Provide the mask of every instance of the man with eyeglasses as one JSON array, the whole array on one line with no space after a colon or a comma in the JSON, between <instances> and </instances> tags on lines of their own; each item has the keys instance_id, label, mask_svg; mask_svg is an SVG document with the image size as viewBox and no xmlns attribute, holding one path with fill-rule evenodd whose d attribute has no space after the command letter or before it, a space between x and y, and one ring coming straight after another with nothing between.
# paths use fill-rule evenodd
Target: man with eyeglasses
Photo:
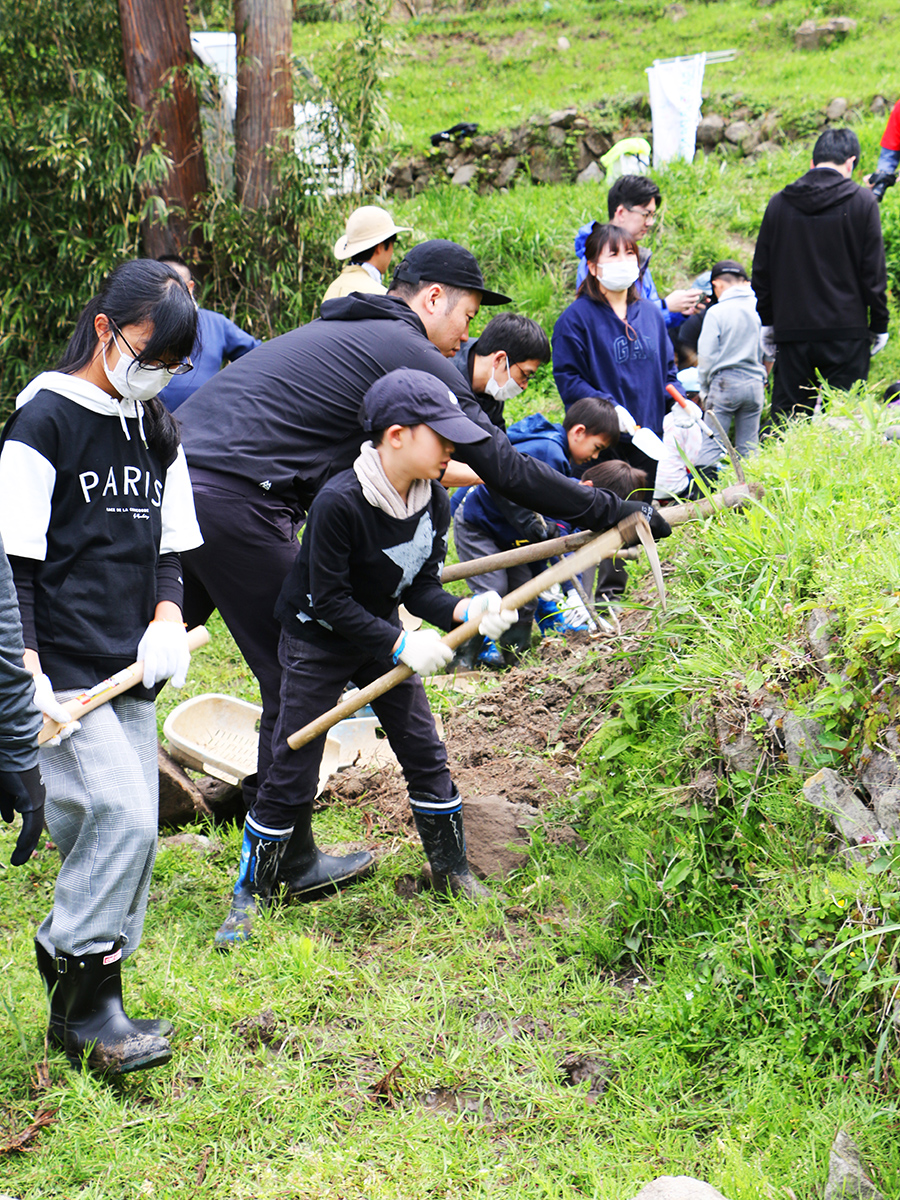
<instances>
[{"instance_id":1,"label":"man with eyeglasses","mask_svg":"<svg viewBox=\"0 0 900 1200\"><path fill-rule=\"evenodd\" d=\"M505 431L506 427L503 415L505 401L523 393L541 365L548 363L551 357L550 342L544 329L535 321L521 314L506 312L491 319L477 339L463 343L451 359L471 388L476 400L490 420L498 428Z\"/></svg>"},{"instance_id":2,"label":"man with eyeglasses","mask_svg":"<svg viewBox=\"0 0 900 1200\"><path fill-rule=\"evenodd\" d=\"M610 223L621 227L638 243L647 235L655 222L657 209L662 200L658 185L650 177L639 175L622 175L612 185L607 195L608 218ZM639 244L639 256L641 271L639 283L643 298L659 307L670 331L678 327L695 309L701 298L701 292L696 289L676 289L663 299L659 296L651 274L649 265L652 252ZM595 222L591 220L580 228L575 239L575 249L578 260L577 286L581 285L587 273L585 245Z\"/></svg>"},{"instance_id":3,"label":"man with eyeglasses","mask_svg":"<svg viewBox=\"0 0 900 1200\"><path fill-rule=\"evenodd\" d=\"M222 369L223 361L232 362L261 345L261 341L221 314L198 305L194 294L195 282L191 271L186 262L178 255L163 255L157 260L167 265L179 275L187 287L197 308L197 338L191 354L193 370L171 381L159 395L170 412L174 411L200 387Z\"/></svg>"}]
</instances>

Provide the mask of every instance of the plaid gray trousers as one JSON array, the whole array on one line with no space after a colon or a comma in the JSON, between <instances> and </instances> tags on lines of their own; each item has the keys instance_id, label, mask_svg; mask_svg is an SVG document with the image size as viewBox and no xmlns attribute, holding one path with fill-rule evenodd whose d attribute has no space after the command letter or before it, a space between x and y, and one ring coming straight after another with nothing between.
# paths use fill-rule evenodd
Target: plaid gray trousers
<instances>
[{"instance_id":1,"label":"plaid gray trousers","mask_svg":"<svg viewBox=\"0 0 900 1200\"><path fill-rule=\"evenodd\" d=\"M131 698L125 693L82 717L82 728L57 747L42 746L39 761L47 793L45 813L48 830L62 857L51 910L39 928L37 938L51 955L57 950L75 956L98 953L123 936L128 939L123 953L131 953L140 942L157 842L158 810L158 779L155 707L152 701ZM79 693L69 691L57 693L61 701Z\"/></svg>"}]
</instances>

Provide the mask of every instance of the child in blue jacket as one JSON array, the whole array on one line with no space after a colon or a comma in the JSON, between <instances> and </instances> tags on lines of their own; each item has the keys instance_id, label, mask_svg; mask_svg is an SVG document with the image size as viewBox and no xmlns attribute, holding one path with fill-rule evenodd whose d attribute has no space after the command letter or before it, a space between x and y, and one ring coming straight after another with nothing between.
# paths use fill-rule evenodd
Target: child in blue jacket
<instances>
[{"instance_id":1,"label":"child in blue jacket","mask_svg":"<svg viewBox=\"0 0 900 1200\"><path fill-rule=\"evenodd\" d=\"M553 424L540 413L532 414L508 428L508 437L519 452L541 460L567 476L578 475L576 468L595 458L600 451L618 442L619 422L613 406L603 398L589 397L578 400L570 407L562 424ZM509 502L484 484L469 490L454 516L454 539L460 561L466 561L520 545L553 538L571 531L539 515L541 497L534 496L534 511ZM476 661L488 666L504 666L503 648L512 654L523 653L530 645L532 619L539 602L520 607L518 622L501 638L500 647L488 639L482 645L474 638L459 656L460 665L471 665ZM497 591L503 596L524 583L545 564L526 564L469 578L469 587L475 595ZM542 632L550 629L542 623Z\"/></svg>"}]
</instances>

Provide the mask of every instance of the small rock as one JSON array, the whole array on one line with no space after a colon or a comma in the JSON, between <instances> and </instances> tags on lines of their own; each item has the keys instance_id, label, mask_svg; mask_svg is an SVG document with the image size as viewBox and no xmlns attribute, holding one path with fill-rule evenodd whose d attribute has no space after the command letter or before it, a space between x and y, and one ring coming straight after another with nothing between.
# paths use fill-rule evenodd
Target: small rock
<instances>
[{"instance_id":1,"label":"small rock","mask_svg":"<svg viewBox=\"0 0 900 1200\"><path fill-rule=\"evenodd\" d=\"M496 186L499 188L507 187L518 170L520 163L519 157L511 156L504 159L496 176Z\"/></svg>"},{"instance_id":2,"label":"small rock","mask_svg":"<svg viewBox=\"0 0 900 1200\"><path fill-rule=\"evenodd\" d=\"M643 1188L632 1200L728 1200L719 1191L707 1183L688 1176L663 1176L656 1179Z\"/></svg>"},{"instance_id":3,"label":"small rock","mask_svg":"<svg viewBox=\"0 0 900 1200\"><path fill-rule=\"evenodd\" d=\"M396 188L411 187L413 182L413 177L411 165L407 163L394 169L391 178L391 185Z\"/></svg>"},{"instance_id":4,"label":"small rock","mask_svg":"<svg viewBox=\"0 0 900 1200\"><path fill-rule=\"evenodd\" d=\"M839 121L846 113L849 106L848 102L845 98L837 97L832 100L827 106L825 110L826 118L830 121Z\"/></svg>"},{"instance_id":5,"label":"small rock","mask_svg":"<svg viewBox=\"0 0 900 1200\"><path fill-rule=\"evenodd\" d=\"M547 140L550 145L558 149L564 146L566 141L566 131L562 127L555 125L551 125L547 130Z\"/></svg>"},{"instance_id":6,"label":"small rock","mask_svg":"<svg viewBox=\"0 0 900 1200\"><path fill-rule=\"evenodd\" d=\"M824 1200L883 1200L882 1195L864 1173L857 1146L844 1130L839 1130L831 1147L829 1159L829 1175L824 1194Z\"/></svg>"},{"instance_id":7,"label":"small rock","mask_svg":"<svg viewBox=\"0 0 900 1200\"><path fill-rule=\"evenodd\" d=\"M593 156L599 159L611 148L612 142L603 134L596 131L592 131L584 136L584 144Z\"/></svg>"},{"instance_id":8,"label":"small rock","mask_svg":"<svg viewBox=\"0 0 900 1200\"><path fill-rule=\"evenodd\" d=\"M815 755L820 751L819 740L824 732L822 725L812 718L799 717L796 713L787 711L781 721L781 734L787 759L790 766L799 770L809 770L814 764Z\"/></svg>"},{"instance_id":9,"label":"small rock","mask_svg":"<svg viewBox=\"0 0 900 1200\"><path fill-rule=\"evenodd\" d=\"M604 177L603 171L596 162L592 161L581 171L577 175L575 181L578 184L588 184L601 182Z\"/></svg>"},{"instance_id":10,"label":"small rock","mask_svg":"<svg viewBox=\"0 0 900 1200\"><path fill-rule=\"evenodd\" d=\"M669 17L673 22L677 22L687 16L687 9L682 3L673 3L665 9L665 15Z\"/></svg>"},{"instance_id":11,"label":"small rock","mask_svg":"<svg viewBox=\"0 0 900 1200\"><path fill-rule=\"evenodd\" d=\"M727 141L732 144L739 145L754 132L748 121L740 120L731 123L725 127L724 136Z\"/></svg>"},{"instance_id":12,"label":"small rock","mask_svg":"<svg viewBox=\"0 0 900 1200\"><path fill-rule=\"evenodd\" d=\"M454 173L451 179L452 184L458 186L468 186L476 178L478 171L478 166L474 163L469 163L458 168Z\"/></svg>"},{"instance_id":13,"label":"small rock","mask_svg":"<svg viewBox=\"0 0 900 1200\"><path fill-rule=\"evenodd\" d=\"M702 117L697 126L696 139L701 146L713 146L721 142L725 134L725 120L719 114L711 113Z\"/></svg>"},{"instance_id":14,"label":"small rock","mask_svg":"<svg viewBox=\"0 0 900 1200\"><path fill-rule=\"evenodd\" d=\"M578 116L578 110L573 108L562 110L556 110L550 113L546 122L548 125L557 126L567 129L571 127Z\"/></svg>"},{"instance_id":15,"label":"small rock","mask_svg":"<svg viewBox=\"0 0 900 1200\"><path fill-rule=\"evenodd\" d=\"M887 840L874 815L861 801L850 784L830 768L824 768L805 781L803 788L806 801L827 814L836 830L848 847L851 858L862 859L867 856L857 847Z\"/></svg>"},{"instance_id":16,"label":"small rock","mask_svg":"<svg viewBox=\"0 0 900 1200\"><path fill-rule=\"evenodd\" d=\"M876 95L871 102L869 108L871 113L875 115L882 115L890 110L890 104L883 95Z\"/></svg>"},{"instance_id":17,"label":"small rock","mask_svg":"<svg viewBox=\"0 0 900 1200\"><path fill-rule=\"evenodd\" d=\"M825 608L818 607L812 610L806 622L806 627L812 651L818 665L824 669L829 669L835 645L834 633L836 626L836 615Z\"/></svg>"},{"instance_id":18,"label":"small rock","mask_svg":"<svg viewBox=\"0 0 900 1200\"><path fill-rule=\"evenodd\" d=\"M759 143L752 152L752 157L756 159L760 158L767 154L771 153L780 149L780 147L776 142L767 140Z\"/></svg>"},{"instance_id":19,"label":"small rock","mask_svg":"<svg viewBox=\"0 0 900 1200\"><path fill-rule=\"evenodd\" d=\"M719 712L716 716L716 728L718 744L729 771L741 771L752 772L756 770L763 753L753 737L746 730L736 731L727 718Z\"/></svg>"},{"instance_id":20,"label":"small rock","mask_svg":"<svg viewBox=\"0 0 900 1200\"><path fill-rule=\"evenodd\" d=\"M212 840L208 836L192 833L182 833L168 836L159 839L159 844L167 848L184 847L204 855L208 854L212 845Z\"/></svg>"},{"instance_id":21,"label":"small rock","mask_svg":"<svg viewBox=\"0 0 900 1200\"><path fill-rule=\"evenodd\" d=\"M531 151L529 157L532 180L537 183L560 183L569 178L569 168L564 156L557 150L550 151L543 146L537 145Z\"/></svg>"},{"instance_id":22,"label":"small rock","mask_svg":"<svg viewBox=\"0 0 900 1200\"><path fill-rule=\"evenodd\" d=\"M795 32L795 43L798 48L815 49L822 45L828 45L837 40L841 40L857 28L857 22L851 18L845 17L834 17L821 22L810 19L804 20Z\"/></svg>"},{"instance_id":23,"label":"small rock","mask_svg":"<svg viewBox=\"0 0 900 1200\"><path fill-rule=\"evenodd\" d=\"M512 803L499 794L463 800L463 813L469 862L477 875L482 878L495 877L504 878L514 870L520 869L527 861L530 844L528 830L537 820L537 812L528 805Z\"/></svg>"},{"instance_id":24,"label":"small rock","mask_svg":"<svg viewBox=\"0 0 900 1200\"><path fill-rule=\"evenodd\" d=\"M572 47L569 39L562 35L558 37L557 42L558 48L563 51L567 51Z\"/></svg>"}]
</instances>

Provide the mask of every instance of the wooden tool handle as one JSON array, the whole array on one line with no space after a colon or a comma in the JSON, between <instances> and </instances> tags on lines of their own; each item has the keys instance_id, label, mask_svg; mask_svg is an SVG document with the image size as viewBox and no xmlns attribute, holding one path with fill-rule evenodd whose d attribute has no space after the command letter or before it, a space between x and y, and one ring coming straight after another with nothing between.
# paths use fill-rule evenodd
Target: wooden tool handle
<instances>
[{"instance_id":1,"label":"wooden tool handle","mask_svg":"<svg viewBox=\"0 0 900 1200\"><path fill-rule=\"evenodd\" d=\"M515 609L534 599L549 587L584 571L604 558L611 557L626 543L623 531L630 541L630 527L638 522L633 516L613 529L599 535L589 533L573 535L581 541L579 549L516 589L502 600L502 608ZM335 725L414 674L408 666L397 666L288 737L288 745L296 750L324 734ZM708 516L724 508L738 507L751 497L747 487L730 487L709 499L667 508L664 515L670 525L678 525ZM558 545L570 539L554 539L547 542L518 548L505 554L519 556L511 560L507 557L504 563L532 561L563 552ZM441 640L454 650L478 632L480 616L455 627ZM481 574L486 569L484 564L505 556L493 555L461 565L476 568L467 574ZM523 557L523 552L534 552L530 558Z\"/></svg>"},{"instance_id":2,"label":"wooden tool handle","mask_svg":"<svg viewBox=\"0 0 900 1200\"><path fill-rule=\"evenodd\" d=\"M63 706L71 715L71 719L75 720L140 683L143 675L143 661L138 661L97 684L88 690L64 702ZM187 636L189 648L192 653L209 642L209 634L205 626L201 625L189 630ZM42 744L58 734L64 725L45 718L45 723L38 736L38 745Z\"/></svg>"}]
</instances>

